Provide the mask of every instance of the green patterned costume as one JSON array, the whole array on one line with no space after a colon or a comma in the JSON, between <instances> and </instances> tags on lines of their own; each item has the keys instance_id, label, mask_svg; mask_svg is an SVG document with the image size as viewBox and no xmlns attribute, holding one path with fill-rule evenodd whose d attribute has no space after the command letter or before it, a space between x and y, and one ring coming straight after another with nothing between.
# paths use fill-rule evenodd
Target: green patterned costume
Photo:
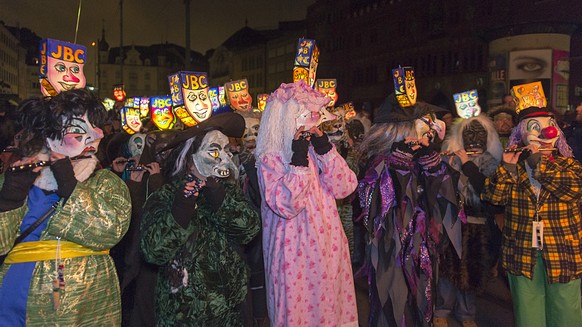
<instances>
[{"instance_id":1,"label":"green patterned costume","mask_svg":"<svg viewBox=\"0 0 582 327\"><path fill-rule=\"evenodd\" d=\"M118 279L112 258L108 255L90 255L63 259L65 287L60 290L60 308L55 311L53 301L53 281L56 269L54 260L37 261L30 284L28 295L26 326L119 326L121 322L121 309ZM131 208L129 193L123 181L108 170L98 170L93 176L83 182L78 182L72 194L64 206L61 202L57 210L49 219L48 224L40 236L40 240L54 240L58 237L64 240L78 244L93 250L107 250L114 246L123 236L129 227ZM28 210L26 204L20 208L0 213L0 253L6 253L11 247L18 233L22 218ZM7 263L0 266L0 286L11 265ZM0 185L4 182L4 176L0 176Z\"/></svg>"},{"instance_id":2,"label":"green patterned costume","mask_svg":"<svg viewBox=\"0 0 582 327\"><path fill-rule=\"evenodd\" d=\"M218 211L212 212L204 196L200 195L197 200L197 211L187 228L183 228L177 223L172 215L172 205L176 191L184 187L185 181L175 180L165 185L147 200L142 221L140 245L146 261L162 266L158 276L156 295L157 326L242 326L242 319L238 306L243 303L247 292L248 268L237 252L238 245L247 243L259 232L260 222L258 216L245 199L243 194L236 186L225 183L226 196Z\"/></svg>"}]
</instances>

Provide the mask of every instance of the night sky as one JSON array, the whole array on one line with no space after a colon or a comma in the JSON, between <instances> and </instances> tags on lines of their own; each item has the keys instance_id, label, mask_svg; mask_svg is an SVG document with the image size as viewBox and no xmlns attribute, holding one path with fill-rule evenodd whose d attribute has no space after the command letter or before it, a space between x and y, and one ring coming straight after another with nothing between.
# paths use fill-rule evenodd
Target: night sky
<instances>
[{"instance_id":1,"label":"night sky","mask_svg":"<svg viewBox=\"0 0 582 327\"><path fill-rule=\"evenodd\" d=\"M110 46L117 48L120 44L120 27L119 0L0 0L0 18L6 25L25 27L29 28L42 38L51 38L75 43L75 35L79 6L81 2L81 12L76 43L87 46L89 55L88 64L93 64L89 61L94 54L91 43L101 37L103 25L105 23L105 37ZM217 47L236 31L245 26L245 20L248 20L248 26L257 29L265 29L276 28L279 21L301 20L306 17L307 7L316 0L213 0L208 1L192 0L190 4L191 12L191 49L203 54L209 49ZM148 45L167 42L185 46L185 9L184 0L123 0L123 41L124 45Z\"/></svg>"}]
</instances>

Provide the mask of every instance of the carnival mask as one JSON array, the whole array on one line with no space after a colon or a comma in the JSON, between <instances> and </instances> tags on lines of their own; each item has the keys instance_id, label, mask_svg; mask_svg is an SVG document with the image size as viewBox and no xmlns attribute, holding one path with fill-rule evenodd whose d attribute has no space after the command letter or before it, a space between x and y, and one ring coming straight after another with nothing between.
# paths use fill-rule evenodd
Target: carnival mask
<instances>
[{"instance_id":1,"label":"carnival mask","mask_svg":"<svg viewBox=\"0 0 582 327\"><path fill-rule=\"evenodd\" d=\"M553 149L560 134L560 132L553 117L534 117L525 119L522 123L524 128L522 140L525 145L536 144L541 149Z\"/></svg>"},{"instance_id":2,"label":"carnival mask","mask_svg":"<svg viewBox=\"0 0 582 327\"><path fill-rule=\"evenodd\" d=\"M256 145L256 141L258 133L260 123L259 119L255 118L249 118L245 117L245 132L243 136L243 144L244 148L250 151L254 151Z\"/></svg>"},{"instance_id":3,"label":"carnival mask","mask_svg":"<svg viewBox=\"0 0 582 327\"><path fill-rule=\"evenodd\" d=\"M144 148L145 134L141 133L137 133L137 134L132 135L128 142L128 150L130 154L131 158L142 154Z\"/></svg>"},{"instance_id":4,"label":"carnival mask","mask_svg":"<svg viewBox=\"0 0 582 327\"><path fill-rule=\"evenodd\" d=\"M336 118L335 120L327 121L322 124L322 131L327 134L331 142L336 143L336 144L342 140L346 131L346 124L344 115L342 110L338 110L335 114Z\"/></svg>"},{"instance_id":5,"label":"carnival mask","mask_svg":"<svg viewBox=\"0 0 582 327\"><path fill-rule=\"evenodd\" d=\"M471 151L477 153L477 154L485 152L487 149L487 131L478 121L474 120L468 124L462 132L463 143L465 151Z\"/></svg>"},{"instance_id":6,"label":"carnival mask","mask_svg":"<svg viewBox=\"0 0 582 327\"><path fill-rule=\"evenodd\" d=\"M317 112L313 111L313 112L307 109L302 107L299 114L296 118L296 129L301 128L299 127L304 126L304 130L308 130L313 127L318 126L324 122L329 121L336 119L336 116L330 113L326 108L322 107Z\"/></svg>"},{"instance_id":7,"label":"carnival mask","mask_svg":"<svg viewBox=\"0 0 582 327\"><path fill-rule=\"evenodd\" d=\"M415 127L418 139L422 139L425 135L431 142L434 141L435 136L438 136L442 141L445 135L446 129L446 124L442 121L436 118L435 114L429 114L415 120Z\"/></svg>"},{"instance_id":8,"label":"carnival mask","mask_svg":"<svg viewBox=\"0 0 582 327\"><path fill-rule=\"evenodd\" d=\"M232 160L232 155L229 150L229 142L228 137L218 130L212 130L206 134L202 142L198 151L192 155L194 164L199 173L206 178L212 176L219 178L227 178L232 174L236 173L236 167Z\"/></svg>"},{"instance_id":9,"label":"carnival mask","mask_svg":"<svg viewBox=\"0 0 582 327\"><path fill-rule=\"evenodd\" d=\"M512 129L514 126L513 122L513 118L510 114L502 112L495 115L493 120L495 128L498 133L502 135L506 135L510 134Z\"/></svg>"},{"instance_id":10,"label":"carnival mask","mask_svg":"<svg viewBox=\"0 0 582 327\"><path fill-rule=\"evenodd\" d=\"M63 119L62 140L48 138L47 143L51 151L57 153L62 154L71 158L81 156L91 155L97 152L100 141L103 137L103 131L99 128L92 125L89 121L86 113L82 116L76 116L67 121L65 116Z\"/></svg>"}]
</instances>

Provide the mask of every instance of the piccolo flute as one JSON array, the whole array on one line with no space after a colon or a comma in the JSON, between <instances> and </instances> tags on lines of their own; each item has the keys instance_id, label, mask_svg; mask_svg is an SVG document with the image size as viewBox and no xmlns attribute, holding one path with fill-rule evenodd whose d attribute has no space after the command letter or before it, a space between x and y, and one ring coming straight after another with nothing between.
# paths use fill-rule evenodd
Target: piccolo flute
<instances>
[{"instance_id":1,"label":"piccolo flute","mask_svg":"<svg viewBox=\"0 0 582 327\"><path fill-rule=\"evenodd\" d=\"M52 161L43 160L39 160L41 161L38 161L26 164L22 164L8 168L8 171L13 172L18 172L23 171L32 170L38 167L43 167L52 165ZM83 159L90 158L90 156L77 156L79 157L74 157L70 159L73 161Z\"/></svg>"},{"instance_id":2,"label":"piccolo flute","mask_svg":"<svg viewBox=\"0 0 582 327\"><path fill-rule=\"evenodd\" d=\"M451 156L455 155L455 153L451 151L444 151L439 154L442 156ZM466 154L469 155L476 155L481 154L484 152L478 151L466 151Z\"/></svg>"},{"instance_id":3,"label":"piccolo flute","mask_svg":"<svg viewBox=\"0 0 582 327\"><path fill-rule=\"evenodd\" d=\"M527 149L527 147L523 147L519 148L509 149L504 149L504 152L507 153L521 152ZM557 149L555 148L539 148L538 151L554 151Z\"/></svg>"}]
</instances>

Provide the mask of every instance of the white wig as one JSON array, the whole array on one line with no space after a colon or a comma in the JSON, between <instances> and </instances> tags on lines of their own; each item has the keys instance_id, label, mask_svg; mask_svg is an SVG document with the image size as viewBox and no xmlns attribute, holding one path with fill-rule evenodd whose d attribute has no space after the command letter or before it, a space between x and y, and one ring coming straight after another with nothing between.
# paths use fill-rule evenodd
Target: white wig
<instances>
[{"instance_id":1,"label":"white wig","mask_svg":"<svg viewBox=\"0 0 582 327\"><path fill-rule=\"evenodd\" d=\"M491 119L484 114L483 114L466 119L462 118L457 118L453 124L449 133L442 144L441 149L444 151L452 152L464 149L462 132L475 120L483 126L487 133L487 147L486 151L490 153L498 162L500 162L503 154L503 148L499 138L499 136Z\"/></svg>"},{"instance_id":2,"label":"white wig","mask_svg":"<svg viewBox=\"0 0 582 327\"><path fill-rule=\"evenodd\" d=\"M326 96L308 86L304 81L301 80L294 83L283 84L274 92L268 98L265 110L262 114L261 121L257 138L257 143L255 151L255 155L258 164L266 154L272 154L281 156L287 169L293 153L291 148L294 135L296 131L296 118L304 108L313 112L317 112L330 101Z\"/></svg>"}]
</instances>

